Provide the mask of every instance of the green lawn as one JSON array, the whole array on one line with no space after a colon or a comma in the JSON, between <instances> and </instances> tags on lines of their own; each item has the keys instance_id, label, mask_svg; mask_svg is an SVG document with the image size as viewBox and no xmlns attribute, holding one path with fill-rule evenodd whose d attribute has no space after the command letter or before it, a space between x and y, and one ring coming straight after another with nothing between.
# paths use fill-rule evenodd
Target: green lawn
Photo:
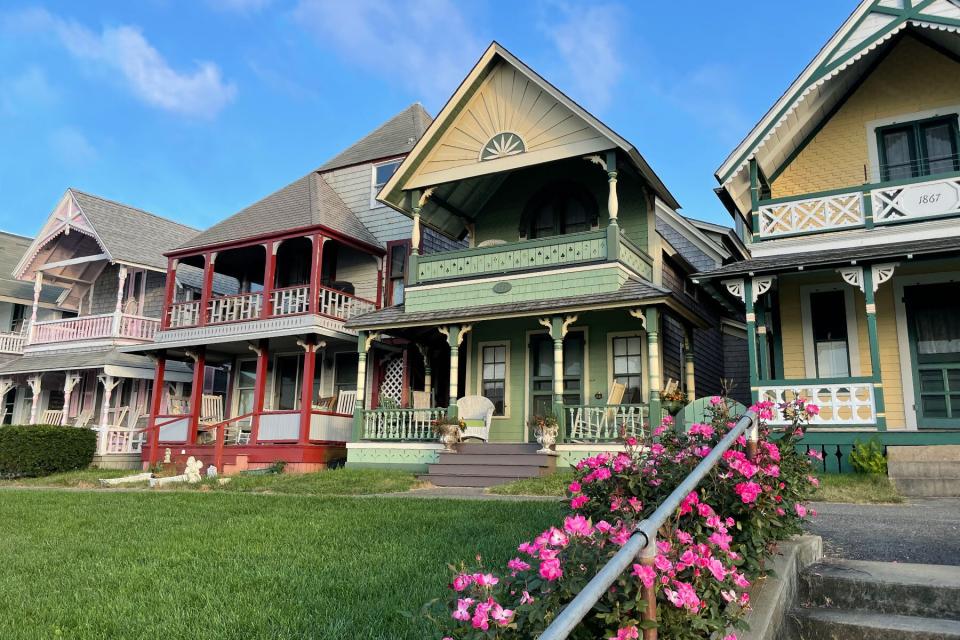
<instances>
[{"instance_id":1,"label":"green lawn","mask_svg":"<svg viewBox=\"0 0 960 640\"><path fill-rule=\"evenodd\" d=\"M15 640L185 638L250 639L353 638L401 640L427 637L401 611L417 612L424 602L444 594L448 565L481 553L492 563L503 564L514 552L517 544L559 520L563 506L550 502L489 502L394 498L332 498L250 495L232 492L109 492L27 491L8 489L0 491L0 638Z\"/></svg>"},{"instance_id":2,"label":"green lawn","mask_svg":"<svg viewBox=\"0 0 960 640\"><path fill-rule=\"evenodd\" d=\"M549 476L519 480L509 483L492 487L487 492L500 495L555 496L564 496L567 487L574 477L572 471L560 471Z\"/></svg>"}]
</instances>

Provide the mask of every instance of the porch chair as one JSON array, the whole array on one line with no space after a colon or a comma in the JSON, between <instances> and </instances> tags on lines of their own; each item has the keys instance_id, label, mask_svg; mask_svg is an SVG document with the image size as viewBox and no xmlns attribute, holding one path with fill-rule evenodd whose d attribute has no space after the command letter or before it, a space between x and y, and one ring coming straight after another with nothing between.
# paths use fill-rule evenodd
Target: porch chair
<instances>
[{"instance_id":1,"label":"porch chair","mask_svg":"<svg viewBox=\"0 0 960 640\"><path fill-rule=\"evenodd\" d=\"M204 434L204 444L209 444L216 441L216 429L212 429L213 425L223 422L223 399L221 395L205 394L201 396L201 411L199 419L199 424Z\"/></svg>"},{"instance_id":2,"label":"porch chair","mask_svg":"<svg viewBox=\"0 0 960 640\"><path fill-rule=\"evenodd\" d=\"M348 415L353 415L356 405L357 392L354 390L341 390L338 394L336 404L336 413Z\"/></svg>"},{"instance_id":3,"label":"porch chair","mask_svg":"<svg viewBox=\"0 0 960 640\"><path fill-rule=\"evenodd\" d=\"M62 424L64 417L64 410L46 410L41 414L41 418L39 424L59 426Z\"/></svg>"},{"instance_id":4,"label":"porch chair","mask_svg":"<svg viewBox=\"0 0 960 640\"><path fill-rule=\"evenodd\" d=\"M492 401L482 396L466 396L457 400L458 417L466 424L462 437L463 441L469 438L481 440L485 442L488 441L491 423L495 407Z\"/></svg>"},{"instance_id":5,"label":"porch chair","mask_svg":"<svg viewBox=\"0 0 960 640\"><path fill-rule=\"evenodd\" d=\"M87 427L92 419L93 412L88 410L79 413L75 419L72 426L76 428L87 428Z\"/></svg>"},{"instance_id":6,"label":"porch chair","mask_svg":"<svg viewBox=\"0 0 960 640\"><path fill-rule=\"evenodd\" d=\"M595 440L605 437L617 437L619 425L616 425L618 407L622 402L626 388L625 384L614 381L611 384L607 395L606 408L596 407L578 407L575 411L571 422L570 439L576 442ZM632 425L627 425L629 433Z\"/></svg>"},{"instance_id":7,"label":"porch chair","mask_svg":"<svg viewBox=\"0 0 960 640\"><path fill-rule=\"evenodd\" d=\"M411 391L412 407L414 410L412 419L417 438L428 438L432 431L432 426L433 414L431 404L431 393L426 391Z\"/></svg>"}]
</instances>

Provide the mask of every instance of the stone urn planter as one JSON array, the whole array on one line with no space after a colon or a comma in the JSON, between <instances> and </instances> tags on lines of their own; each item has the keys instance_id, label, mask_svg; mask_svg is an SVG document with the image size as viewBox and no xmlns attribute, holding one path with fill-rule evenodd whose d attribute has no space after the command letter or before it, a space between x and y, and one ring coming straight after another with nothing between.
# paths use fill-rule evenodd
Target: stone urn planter
<instances>
[{"instance_id":1,"label":"stone urn planter","mask_svg":"<svg viewBox=\"0 0 960 640\"><path fill-rule=\"evenodd\" d=\"M541 448L537 453L551 455L557 455L554 449L559 433L559 426L555 418L551 416L543 417L538 416L532 419L531 421L535 437Z\"/></svg>"},{"instance_id":2,"label":"stone urn planter","mask_svg":"<svg viewBox=\"0 0 960 640\"><path fill-rule=\"evenodd\" d=\"M442 419L433 424L434 430L437 434L440 442L444 445L444 452L456 453L455 444L461 441L463 425L460 421L451 421L447 419Z\"/></svg>"}]
</instances>

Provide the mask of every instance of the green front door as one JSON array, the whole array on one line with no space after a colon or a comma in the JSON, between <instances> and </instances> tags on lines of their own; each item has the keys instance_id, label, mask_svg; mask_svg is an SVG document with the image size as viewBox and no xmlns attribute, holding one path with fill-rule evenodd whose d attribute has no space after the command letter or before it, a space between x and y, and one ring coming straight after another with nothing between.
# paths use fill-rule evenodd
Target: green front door
<instances>
[{"instance_id":1,"label":"green front door","mask_svg":"<svg viewBox=\"0 0 960 640\"><path fill-rule=\"evenodd\" d=\"M913 371L918 428L960 427L960 283L939 284L910 286L905 289L904 300L908 323L911 362Z\"/></svg>"},{"instance_id":2,"label":"green front door","mask_svg":"<svg viewBox=\"0 0 960 640\"><path fill-rule=\"evenodd\" d=\"M547 334L537 334L531 338L530 351L531 392L530 417L553 415L553 389L554 367L553 340ZM563 400L565 405L575 405L582 404L582 399L584 376L584 336L582 331L570 331L564 340L564 393Z\"/></svg>"}]
</instances>

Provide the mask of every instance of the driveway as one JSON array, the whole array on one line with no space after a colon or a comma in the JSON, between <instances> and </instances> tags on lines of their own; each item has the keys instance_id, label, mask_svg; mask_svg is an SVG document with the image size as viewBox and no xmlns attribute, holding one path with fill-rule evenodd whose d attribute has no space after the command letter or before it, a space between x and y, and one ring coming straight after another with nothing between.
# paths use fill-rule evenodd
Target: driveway
<instances>
[{"instance_id":1,"label":"driveway","mask_svg":"<svg viewBox=\"0 0 960 640\"><path fill-rule=\"evenodd\" d=\"M808 525L808 531L823 537L825 554L829 557L838 557L856 560L868 560L936 564L960 565L960 498L932 498L928 499L912 499L899 505L864 505L833 503L813 503L818 514Z\"/></svg>"}]
</instances>

